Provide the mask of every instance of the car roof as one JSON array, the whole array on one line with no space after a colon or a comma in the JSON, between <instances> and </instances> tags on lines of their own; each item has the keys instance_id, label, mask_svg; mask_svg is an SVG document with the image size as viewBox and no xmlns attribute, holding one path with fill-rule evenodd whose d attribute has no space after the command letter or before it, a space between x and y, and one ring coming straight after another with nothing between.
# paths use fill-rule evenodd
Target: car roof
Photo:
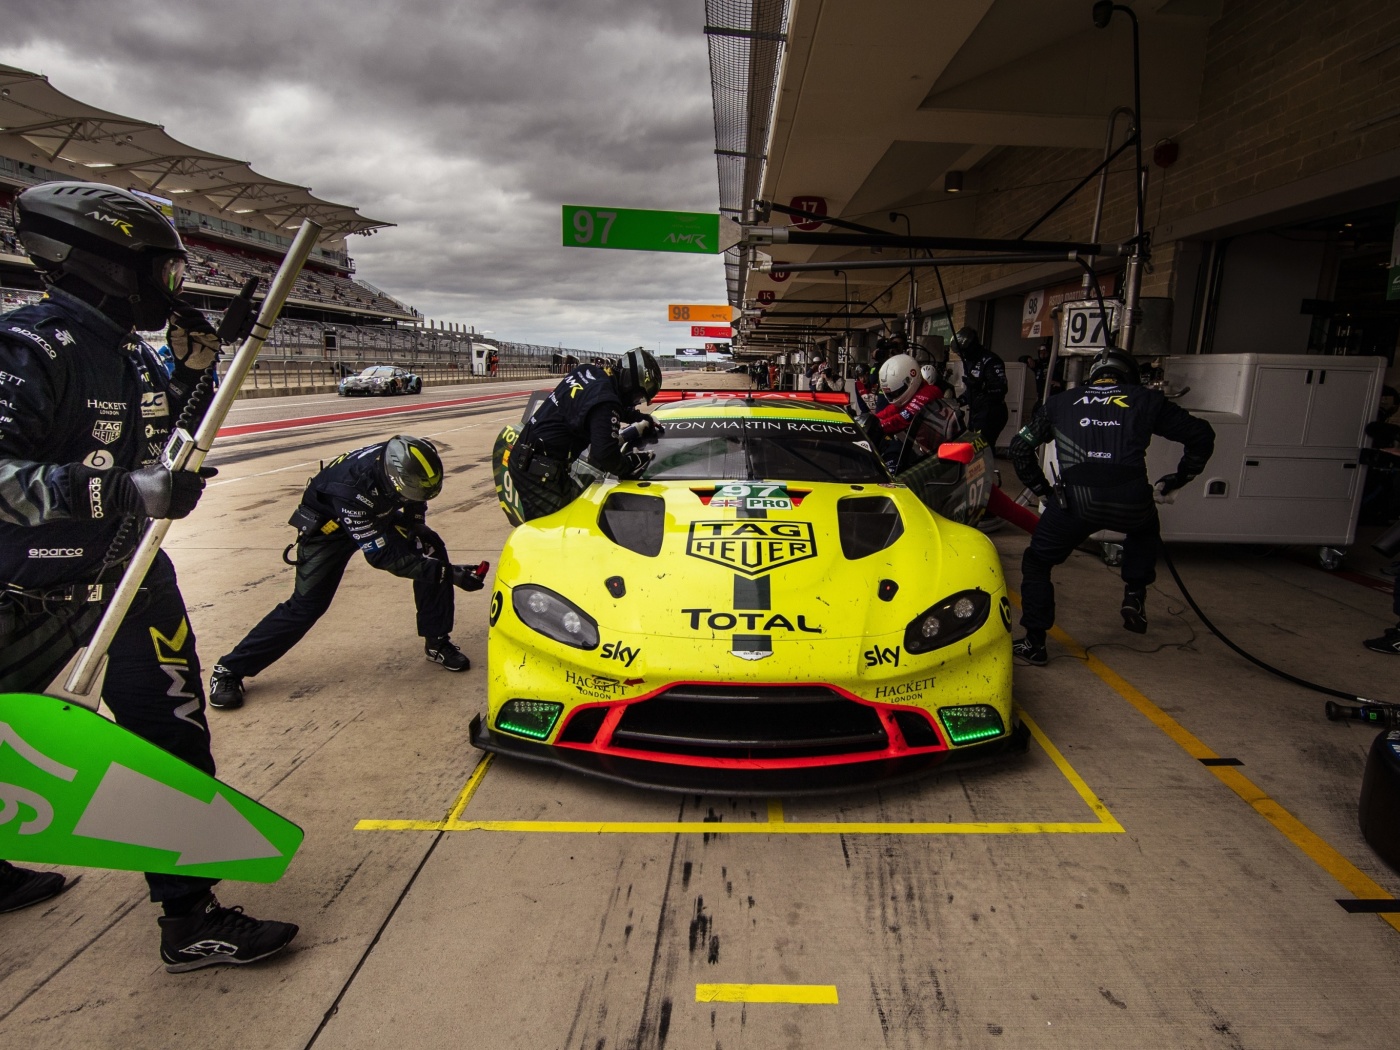
<instances>
[{"instance_id":1,"label":"car roof","mask_svg":"<svg viewBox=\"0 0 1400 1050\"><path fill-rule=\"evenodd\" d=\"M739 418L808 419L849 423L852 419L843 406L830 402L807 398L748 396L714 396L702 394L673 401L660 396L652 405L653 414L659 419L712 418L716 416L732 416Z\"/></svg>"}]
</instances>

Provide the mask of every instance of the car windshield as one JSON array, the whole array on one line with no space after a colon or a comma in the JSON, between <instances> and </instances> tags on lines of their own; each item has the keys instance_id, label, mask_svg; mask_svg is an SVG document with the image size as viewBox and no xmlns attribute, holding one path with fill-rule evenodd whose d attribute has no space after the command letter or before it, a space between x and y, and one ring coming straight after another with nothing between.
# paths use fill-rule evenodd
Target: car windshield
<instances>
[{"instance_id":1,"label":"car windshield","mask_svg":"<svg viewBox=\"0 0 1400 1050\"><path fill-rule=\"evenodd\" d=\"M856 483L877 483L890 481L889 473L853 423L836 418L774 418L731 415L664 419L664 432L653 447L654 457L643 476L651 480L769 480Z\"/></svg>"},{"instance_id":2,"label":"car windshield","mask_svg":"<svg viewBox=\"0 0 1400 1050\"><path fill-rule=\"evenodd\" d=\"M390 366L372 366L367 368L361 373L361 377L391 377L394 373L394 368Z\"/></svg>"}]
</instances>

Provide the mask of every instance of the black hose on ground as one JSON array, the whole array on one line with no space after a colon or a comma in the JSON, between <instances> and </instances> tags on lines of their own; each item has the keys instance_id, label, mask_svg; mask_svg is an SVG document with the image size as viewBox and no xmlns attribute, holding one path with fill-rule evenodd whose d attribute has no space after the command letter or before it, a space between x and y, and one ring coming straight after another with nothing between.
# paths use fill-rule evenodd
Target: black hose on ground
<instances>
[{"instance_id":1,"label":"black hose on ground","mask_svg":"<svg viewBox=\"0 0 1400 1050\"><path fill-rule=\"evenodd\" d=\"M1251 654L1228 638L1206 615L1195 601L1183 581L1165 544L1161 544L1162 554L1171 575L1186 602L1205 627L1232 651L1269 673L1301 687L1333 697L1362 705L1360 708L1345 708L1330 701L1327 706L1327 717L1332 720L1351 719L1383 724L1395 720L1400 721L1400 706L1384 701L1371 700L1350 692L1335 689L1303 679L1280 669Z\"/></svg>"}]
</instances>

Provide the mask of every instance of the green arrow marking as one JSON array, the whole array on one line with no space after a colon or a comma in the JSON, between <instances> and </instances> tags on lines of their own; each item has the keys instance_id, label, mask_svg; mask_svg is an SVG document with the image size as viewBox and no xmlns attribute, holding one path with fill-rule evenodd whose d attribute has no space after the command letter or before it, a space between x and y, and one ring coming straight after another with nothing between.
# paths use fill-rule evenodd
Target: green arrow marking
<instances>
[{"instance_id":1,"label":"green arrow marking","mask_svg":"<svg viewBox=\"0 0 1400 1050\"><path fill-rule=\"evenodd\" d=\"M721 251L719 218L718 214L575 206L564 205L562 212L563 245L568 246L707 254L715 254Z\"/></svg>"},{"instance_id":2,"label":"green arrow marking","mask_svg":"<svg viewBox=\"0 0 1400 1050\"><path fill-rule=\"evenodd\" d=\"M299 827L199 770L94 713L51 697L27 694L0 694L0 856L5 859L271 882L281 877L304 837Z\"/></svg>"}]
</instances>

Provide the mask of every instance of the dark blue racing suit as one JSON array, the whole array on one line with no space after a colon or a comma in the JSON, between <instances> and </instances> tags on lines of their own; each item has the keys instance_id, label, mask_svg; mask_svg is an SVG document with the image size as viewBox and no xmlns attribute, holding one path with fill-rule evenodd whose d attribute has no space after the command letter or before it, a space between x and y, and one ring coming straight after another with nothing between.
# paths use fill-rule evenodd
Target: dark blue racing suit
<instances>
[{"instance_id":1,"label":"dark blue racing suit","mask_svg":"<svg viewBox=\"0 0 1400 1050\"><path fill-rule=\"evenodd\" d=\"M618 439L622 426L648 418L631 405L626 404L614 385L611 369L587 364L569 373L537 408L522 430L510 454L507 468L518 492L525 521L552 513L564 507L582 491L582 484L570 473L570 465L587 451L587 463L599 473L626 474L628 466Z\"/></svg>"},{"instance_id":2,"label":"dark blue racing suit","mask_svg":"<svg viewBox=\"0 0 1400 1050\"><path fill-rule=\"evenodd\" d=\"M90 305L54 288L43 301L0 317L0 587L0 692L42 691L91 635L144 527L144 519L101 514L103 484L113 468L131 471L158 460L170 432L200 376L178 364L170 377L154 351ZM159 553L110 647L102 695L117 723L208 773L214 774L196 644L169 557ZM169 900L202 891L217 880L148 873L152 901Z\"/></svg>"},{"instance_id":3,"label":"dark blue racing suit","mask_svg":"<svg viewBox=\"0 0 1400 1050\"><path fill-rule=\"evenodd\" d=\"M373 567L413 580L419 634L428 639L447 637L453 628L455 610L450 559L442 538L425 524L427 503L400 498L385 478L380 465L384 442L340 455L309 481L292 523L299 527L294 595L274 608L219 664L240 678L257 675L293 648L329 608L347 566L357 549Z\"/></svg>"},{"instance_id":4,"label":"dark blue racing suit","mask_svg":"<svg viewBox=\"0 0 1400 1050\"><path fill-rule=\"evenodd\" d=\"M1167 400L1160 391L1136 385L1102 382L1054 394L1012 440L1009 453L1019 479L1048 502L1022 559L1022 626L1041 637L1055 622L1054 590L1050 572L1097 530L1125 532L1121 577L1129 589L1143 590L1154 581L1160 524L1146 468L1146 449L1155 434L1184 445L1177 473L1183 482L1202 473L1213 451L1215 434L1210 424ZM1055 442L1065 506L1052 496L1035 450L1050 439Z\"/></svg>"}]
</instances>

